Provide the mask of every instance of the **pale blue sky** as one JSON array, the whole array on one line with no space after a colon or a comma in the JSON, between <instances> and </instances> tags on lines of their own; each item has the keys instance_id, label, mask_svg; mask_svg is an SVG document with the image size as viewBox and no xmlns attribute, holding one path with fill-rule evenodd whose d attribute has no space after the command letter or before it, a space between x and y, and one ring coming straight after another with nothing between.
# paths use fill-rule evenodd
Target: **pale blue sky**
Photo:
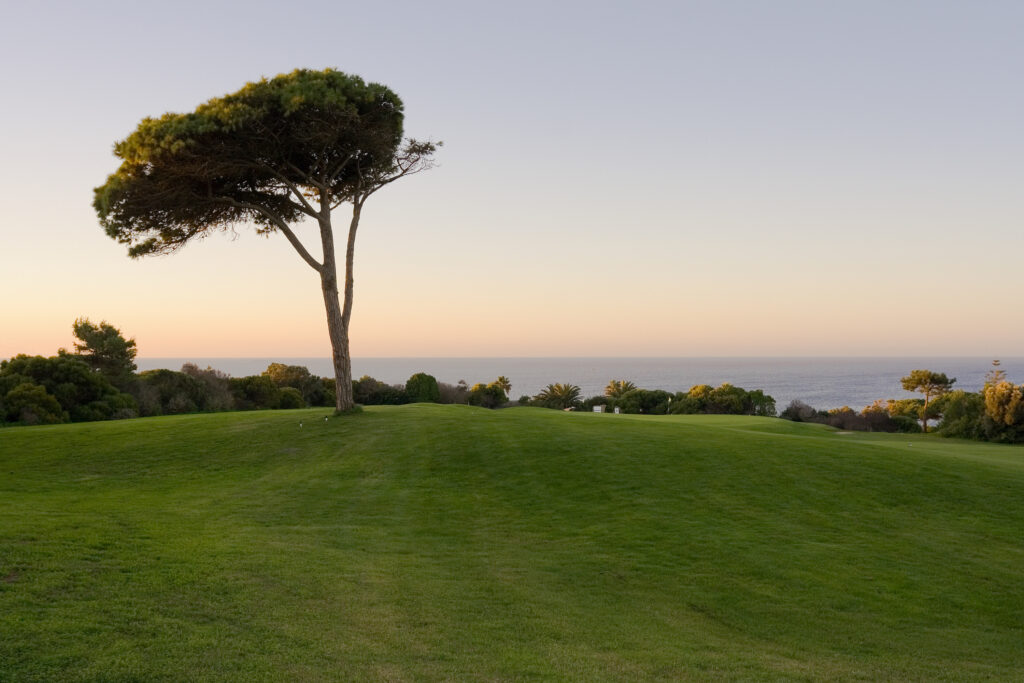
<instances>
[{"instance_id":1,"label":"pale blue sky","mask_svg":"<svg viewBox=\"0 0 1024 683\"><path fill-rule=\"evenodd\" d=\"M406 101L408 134L445 141L439 168L389 189L370 201L359 240L352 344L355 355L1019 355L1024 342L1019 259L1024 241L1024 3L1016 2L784 2L390 3L28 3L2 11L0 42L5 107L0 110L0 287L0 357L70 345L70 323L79 314L110 321L138 339L142 356L325 356L329 349L316 277L280 238L214 236L171 257L133 262L97 227L90 194L117 165L109 150L145 116L188 109L252 80L297 68L338 68L390 86Z\"/></svg>"}]
</instances>

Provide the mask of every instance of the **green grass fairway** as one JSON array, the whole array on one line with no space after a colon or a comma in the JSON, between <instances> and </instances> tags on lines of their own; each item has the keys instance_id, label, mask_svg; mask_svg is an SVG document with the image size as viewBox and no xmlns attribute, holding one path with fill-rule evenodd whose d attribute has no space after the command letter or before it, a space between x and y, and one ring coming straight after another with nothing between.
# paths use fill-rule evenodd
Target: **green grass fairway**
<instances>
[{"instance_id":1,"label":"green grass fairway","mask_svg":"<svg viewBox=\"0 0 1024 683\"><path fill-rule=\"evenodd\" d=\"M776 419L716 416L650 417L416 405L376 409L325 421L326 410L232 413L0 430L0 681L630 680L1024 680L1024 449L903 435L846 434Z\"/></svg>"}]
</instances>

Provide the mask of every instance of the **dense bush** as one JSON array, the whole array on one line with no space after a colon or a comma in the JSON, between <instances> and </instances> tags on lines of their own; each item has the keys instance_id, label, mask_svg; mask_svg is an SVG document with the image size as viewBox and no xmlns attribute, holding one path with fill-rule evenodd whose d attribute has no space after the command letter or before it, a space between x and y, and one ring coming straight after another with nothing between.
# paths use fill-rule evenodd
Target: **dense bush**
<instances>
[{"instance_id":1,"label":"dense bush","mask_svg":"<svg viewBox=\"0 0 1024 683\"><path fill-rule=\"evenodd\" d=\"M814 421L817 421L835 428L846 431L869 431L868 422L865 417L847 406L827 411L826 415Z\"/></svg>"},{"instance_id":2,"label":"dense bush","mask_svg":"<svg viewBox=\"0 0 1024 683\"><path fill-rule=\"evenodd\" d=\"M891 416L899 416L917 419L921 416L921 412L925 403L923 399L912 398L914 399L891 400L886 401L886 411ZM880 404L877 401L875 405Z\"/></svg>"},{"instance_id":3,"label":"dense bush","mask_svg":"<svg viewBox=\"0 0 1024 683\"><path fill-rule=\"evenodd\" d=\"M204 382L186 373L163 369L156 369L138 373L136 384L133 388L142 415L147 416L198 412L207 409L207 388Z\"/></svg>"},{"instance_id":4,"label":"dense bush","mask_svg":"<svg viewBox=\"0 0 1024 683\"><path fill-rule=\"evenodd\" d=\"M809 422L814 420L818 415L818 411L802 401L798 400L793 400L780 414L781 418L797 422Z\"/></svg>"},{"instance_id":5,"label":"dense bush","mask_svg":"<svg viewBox=\"0 0 1024 683\"><path fill-rule=\"evenodd\" d=\"M31 396L43 402L36 407L46 412L48 420L53 418L52 405L37 390L22 389L13 399L7 395L17 387L26 384L39 386L60 405L60 416L74 422L124 418L137 416L137 405L132 397L119 391L100 373L92 370L85 362L75 356L65 353L61 353L56 356L50 357L19 355L0 364L0 394L3 398L5 416L11 412L6 406L10 400L25 408Z\"/></svg>"},{"instance_id":6,"label":"dense bush","mask_svg":"<svg viewBox=\"0 0 1024 683\"><path fill-rule=\"evenodd\" d=\"M953 381L938 373L927 373L941 380L939 395L929 402L925 399L878 400L858 414L847 407L823 414L795 400L781 416L796 420L822 422L842 429L912 433L923 431L924 420L940 420L936 432L942 436L1010 443L1024 443L1024 386L1017 386L1006 380L1003 372L997 368L987 375L985 386L980 393L948 390ZM927 371L914 371L920 375Z\"/></svg>"},{"instance_id":7,"label":"dense bush","mask_svg":"<svg viewBox=\"0 0 1024 683\"><path fill-rule=\"evenodd\" d=\"M905 433L918 433L922 431L922 428L918 420L910 417L902 416L892 416L891 419L892 423L895 428L893 431Z\"/></svg>"},{"instance_id":8,"label":"dense bush","mask_svg":"<svg viewBox=\"0 0 1024 683\"><path fill-rule=\"evenodd\" d=\"M439 396L438 402L444 404L467 404L469 389L465 381L460 381L454 385L442 382L438 382Z\"/></svg>"},{"instance_id":9,"label":"dense bush","mask_svg":"<svg viewBox=\"0 0 1024 683\"><path fill-rule=\"evenodd\" d=\"M1015 385L1004 379L996 382L991 381L986 384L981 394L984 404L985 412L980 424L987 440L1006 443L1024 443L1024 385Z\"/></svg>"},{"instance_id":10,"label":"dense bush","mask_svg":"<svg viewBox=\"0 0 1024 683\"><path fill-rule=\"evenodd\" d=\"M280 400L280 390L270 377L265 375L229 378L229 384L235 403L236 409L242 410L265 409L273 409L278 407Z\"/></svg>"},{"instance_id":11,"label":"dense bush","mask_svg":"<svg viewBox=\"0 0 1024 683\"><path fill-rule=\"evenodd\" d=\"M615 399L607 395L602 396L595 396L585 399L581 404L581 409L585 411L592 412L595 406L613 407L615 403ZM528 404L530 399L527 395L519 399L519 404Z\"/></svg>"},{"instance_id":12,"label":"dense bush","mask_svg":"<svg viewBox=\"0 0 1024 683\"><path fill-rule=\"evenodd\" d=\"M769 395L765 394L763 390L753 390L748 392L746 405L749 405L753 415L759 416L770 417L776 416L776 403L774 398Z\"/></svg>"},{"instance_id":13,"label":"dense bush","mask_svg":"<svg viewBox=\"0 0 1024 683\"><path fill-rule=\"evenodd\" d=\"M673 395L668 392L661 390L632 389L627 391L614 401L614 406L619 408L621 413L634 414L666 414Z\"/></svg>"},{"instance_id":14,"label":"dense bush","mask_svg":"<svg viewBox=\"0 0 1024 683\"><path fill-rule=\"evenodd\" d=\"M471 405L489 408L497 408L507 403L508 399L503 389L496 383L485 384L480 383L476 384L470 389L467 398L467 402Z\"/></svg>"},{"instance_id":15,"label":"dense bush","mask_svg":"<svg viewBox=\"0 0 1024 683\"><path fill-rule=\"evenodd\" d=\"M65 422L69 419L68 413L62 409L60 403L41 386L30 382L26 382L16 386L8 391L4 396L0 397L0 418L9 422L19 422L26 425L45 424L53 424Z\"/></svg>"},{"instance_id":16,"label":"dense bush","mask_svg":"<svg viewBox=\"0 0 1024 683\"><path fill-rule=\"evenodd\" d=\"M280 389L288 387L298 390L303 400L304 404L312 406L327 406L334 405L333 386L331 392L327 391L321 378L314 375L304 366L287 365L280 363L271 363L262 374L270 378L273 383Z\"/></svg>"},{"instance_id":17,"label":"dense bush","mask_svg":"<svg viewBox=\"0 0 1024 683\"><path fill-rule=\"evenodd\" d=\"M641 414L739 414L769 416L775 416L775 400L760 390L748 391L727 383L715 388L708 385L696 385L687 392L671 393L667 391L638 388L631 382L623 380L612 380L605 389L604 395L580 400L578 386L570 384L550 384L534 398L522 397L519 402L536 406L559 409L576 409L591 410L596 406L602 405L622 413Z\"/></svg>"},{"instance_id":18,"label":"dense bush","mask_svg":"<svg viewBox=\"0 0 1024 683\"><path fill-rule=\"evenodd\" d=\"M353 393L355 402L364 405L397 405L409 403L409 399L404 387L399 385L389 385L379 381L367 375L353 382Z\"/></svg>"},{"instance_id":19,"label":"dense bush","mask_svg":"<svg viewBox=\"0 0 1024 683\"><path fill-rule=\"evenodd\" d=\"M436 403L440 403L440 390L436 378L428 374L420 372L413 375L407 380L405 387L405 391L409 401L415 403L421 402Z\"/></svg>"},{"instance_id":20,"label":"dense bush","mask_svg":"<svg viewBox=\"0 0 1024 683\"><path fill-rule=\"evenodd\" d=\"M209 411L220 411L233 410L235 406L228 375L210 367L202 369L191 363L185 363L180 371L198 381L203 387L203 394L202 409Z\"/></svg>"},{"instance_id":21,"label":"dense bush","mask_svg":"<svg viewBox=\"0 0 1024 683\"><path fill-rule=\"evenodd\" d=\"M323 403L320 405L327 407L334 407L336 404L336 382L335 378L331 377L329 378L321 378L320 380L323 393Z\"/></svg>"},{"instance_id":22,"label":"dense bush","mask_svg":"<svg viewBox=\"0 0 1024 683\"><path fill-rule=\"evenodd\" d=\"M297 388L288 386L280 389L278 405L276 406L280 409L297 409L306 407L306 403L301 392Z\"/></svg>"},{"instance_id":23,"label":"dense bush","mask_svg":"<svg viewBox=\"0 0 1024 683\"><path fill-rule=\"evenodd\" d=\"M699 414L704 412L704 402L696 397L692 397L686 392L678 392L673 398L669 412L676 415L695 414Z\"/></svg>"},{"instance_id":24,"label":"dense bush","mask_svg":"<svg viewBox=\"0 0 1024 683\"><path fill-rule=\"evenodd\" d=\"M748 393L743 389L732 385L728 383L724 383L707 394L706 412L713 414L751 414L752 408Z\"/></svg>"},{"instance_id":25,"label":"dense bush","mask_svg":"<svg viewBox=\"0 0 1024 683\"><path fill-rule=\"evenodd\" d=\"M772 416L776 414L775 400L761 390L749 391L724 382L717 389L705 384L692 386L688 392L676 394L670 405L670 413L675 414L726 414Z\"/></svg>"},{"instance_id":26,"label":"dense bush","mask_svg":"<svg viewBox=\"0 0 1024 683\"><path fill-rule=\"evenodd\" d=\"M98 420L192 412L302 407L308 405L333 406L335 391L335 379L315 377L306 367L272 363L261 376L234 378L210 367L202 369L190 362L183 365L180 372L162 368L135 374L136 341L123 338L119 330L105 322L95 325L85 318L78 318L73 326L77 355L62 349L53 357L20 355L0 363L0 423L38 424L71 421ZM404 388L386 386L371 379L364 386L374 403L402 403L407 401Z\"/></svg>"},{"instance_id":27,"label":"dense bush","mask_svg":"<svg viewBox=\"0 0 1024 683\"><path fill-rule=\"evenodd\" d=\"M922 431L917 419L898 413L892 416L888 409L895 404L897 411L909 410L906 403L890 401L886 402L878 401L858 412L847 406L827 411L819 411L798 400L793 400L779 416L793 421L821 423L845 431L886 432L902 432L911 433ZM914 403L919 399L909 399Z\"/></svg>"}]
</instances>

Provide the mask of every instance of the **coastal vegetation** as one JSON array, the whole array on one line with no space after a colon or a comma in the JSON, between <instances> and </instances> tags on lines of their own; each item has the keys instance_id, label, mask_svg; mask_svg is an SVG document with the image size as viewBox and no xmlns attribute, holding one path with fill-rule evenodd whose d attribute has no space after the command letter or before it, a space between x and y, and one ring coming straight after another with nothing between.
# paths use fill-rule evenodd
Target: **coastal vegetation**
<instances>
[{"instance_id":1,"label":"coastal vegetation","mask_svg":"<svg viewBox=\"0 0 1024 683\"><path fill-rule=\"evenodd\" d=\"M259 375L235 378L210 367L203 369L187 362L179 371L160 369L136 372L137 343L105 320L97 325L84 317L74 321L75 354L61 348L53 357L20 355L0 363L0 424L49 424L201 412L265 409L287 409L336 405L336 379L318 377L302 366L272 363ZM388 384L366 375L352 382L352 394L357 405L401 405L411 403L464 404L488 408L530 406L561 410L600 410L628 414L664 415L715 414L773 417L777 414L775 399L760 389L750 390L724 383L716 388L703 383L681 392L643 389L628 379L610 380L601 396L583 397L580 387L570 382L549 384L534 396L521 396L516 404L509 401L510 381L504 375L489 383L446 383L420 371L401 384ZM936 432L943 436L1011 443L1024 443L1024 386L1010 383L996 360L980 393L951 389L957 380L932 370L915 369L900 380L904 390L921 392L923 398L877 400L859 411L847 406L820 411L796 399L777 415L790 421L820 423L848 431L913 433L927 430L928 421L938 421Z\"/></svg>"},{"instance_id":2,"label":"coastal vegetation","mask_svg":"<svg viewBox=\"0 0 1024 683\"><path fill-rule=\"evenodd\" d=\"M1009 382L996 359L980 392L971 392L951 389L956 380L928 370L915 370L900 380L905 389L919 391L925 395L924 399L879 400L859 412L848 407L826 410L817 410L800 401L793 401L779 416L789 420L821 423L844 430L886 432L925 432L928 420L940 420L936 431L940 436L1006 443L1024 443L1024 386Z\"/></svg>"},{"instance_id":3,"label":"coastal vegetation","mask_svg":"<svg viewBox=\"0 0 1024 683\"><path fill-rule=\"evenodd\" d=\"M359 414L335 419L332 408L204 414L0 430L0 663L6 680L594 680L886 680L919 681L1017 680L1024 676L1023 605L1024 463L1017 449L923 435L843 434L815 425L745 415L610 416L534 409L489 411L467 406L414 405L369 407Z\"/></svg>"}]
</instances>

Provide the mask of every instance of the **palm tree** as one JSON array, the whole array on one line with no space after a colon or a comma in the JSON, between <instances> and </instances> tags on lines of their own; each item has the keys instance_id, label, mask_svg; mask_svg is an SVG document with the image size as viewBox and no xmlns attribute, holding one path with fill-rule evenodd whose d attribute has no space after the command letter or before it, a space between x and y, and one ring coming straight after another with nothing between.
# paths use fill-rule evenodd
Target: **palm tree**
<instances>
[{"instance_id":1,"label":"palm tree","mask_svg":"<svg viewBox=\"0 0 1024 683\"><path fill-rule=\"evenodd\" d=\"M507 377L502 375L495 380L494 384L503 390L507 396L511 396L511 385L510 381Z\"/></svg>"},{"instance_id":2,"label":"palm tree","mask_svg":"<svg viewBox=\"0 0 1024 683\"><path fill-rule=\"evenodd\" d=\"M636 389L636 385L630 381L626 380L611 380L606 387L604 391L604 396L611 398L621 398L622 395L629 391Z\"/></svg>"},{"instance_id":3,"label":"palm tree","mask_svg":"<svg viewBox=\"0 0 1024 683\"><path fill-rule=\"evenodd\" d=\"M542 402L550 407L563 409L573 407L579 398L581 391L580 387L572 384L564 384L557 383L550 384L535 397L535 400Z\"/></svg>"}]
</instances>

